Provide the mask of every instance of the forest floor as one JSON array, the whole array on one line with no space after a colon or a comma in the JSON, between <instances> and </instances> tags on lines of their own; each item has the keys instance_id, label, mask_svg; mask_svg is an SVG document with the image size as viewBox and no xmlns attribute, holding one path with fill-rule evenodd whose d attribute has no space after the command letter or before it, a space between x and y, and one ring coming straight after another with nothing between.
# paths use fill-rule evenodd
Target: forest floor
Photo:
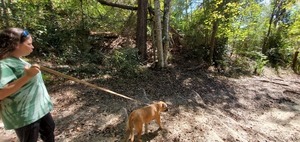
<instances>
[{"instance_id":1,"label":"forest floor","mask_svg":"<svg viewBox=\"0 0 300 142\"><path fill-rule=\"evenodd\" d=\"M162 120L163 130L158 130L158 126L152 121L149 126L150 132L142 136L143 141L164 142L234 142L238 141L247 142L262 141L275 142L300 141L300 76L294 74L288 71L280 70L277 74L271 69L266 68L261 76L240 76L234 78L216 74L212 71L193 70L188 68L175 67L162 71L152 71L145 76L128 79L113 78L108 75L100 77L92 77L84 78L84 80L147 103L157 100L164 100L169 106L169 111L162 113ZM75 82L58 78L54 82L46 83L55 107L52 113L56 123L56 129L55 134L57 142L111 142L120 141L124 135L125 121L128 113L137 108L144 105L132 101L97 90ZM0 142L7 142L17 141L14 132L3 129L3 125L0 121Z\"/></svg>"}]
</instances>

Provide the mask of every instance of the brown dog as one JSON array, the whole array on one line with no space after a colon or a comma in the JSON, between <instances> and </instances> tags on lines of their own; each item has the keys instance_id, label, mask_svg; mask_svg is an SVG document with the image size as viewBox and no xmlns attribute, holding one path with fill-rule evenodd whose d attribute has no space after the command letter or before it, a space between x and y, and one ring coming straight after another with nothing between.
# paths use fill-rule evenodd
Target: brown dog
<instances>
[{"instance_id":1,"label":"brown dog","mask_svg":"<svg viewBox=\"0 0 300 142\"><path fill-rule=\"evenodd\" d=\"M139 109L135 110L129 115L126 128L126 132L125 141L127 142L129 138L131 142L135 141L134 140L134 132L133 128L136 131L138 140L141 141L141 136L142 132L143 124L145 125L145 132L146 134L148 129L147 127L150 122L150 121L155 120L158 125L159 125L159 129L163 129L162 128L160 120L160 113L168 110L166 102L160 101L152 104Z\"/></svg>"}]
</instances>

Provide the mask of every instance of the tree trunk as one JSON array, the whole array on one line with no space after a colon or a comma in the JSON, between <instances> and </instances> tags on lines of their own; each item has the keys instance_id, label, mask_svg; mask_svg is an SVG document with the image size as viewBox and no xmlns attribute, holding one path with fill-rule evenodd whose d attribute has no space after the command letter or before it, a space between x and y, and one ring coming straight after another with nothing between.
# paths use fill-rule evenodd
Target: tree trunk
<instances>
[{"instance_id":1,"label":"tree trunk","mask_svg":"<svg viewBox=\"0 0 300 142\"><path fill-rule=\"evenodd\" d=\"M209 60L209 64L212 65L213 63L213 59L215 47L215 38L217 33L218 27L218 21L215 21L213 24L211 36L210 43L210 47Z\"/></svg>"},{"instance_id":2,"label":"tree trunk","mask_svg":"<svg viewBox=\"0 0 300 142\"><path fill-rule=\"evenodd\" d=\"M168 65L169 49L170 38L169 37L169 25L170 9L170 4L171 0L164 0L164 7L163 24L163 47L164 53L163 51L164 55L163 54L164 58L164 64L167 65Z\"/></svg>"},{"instance_id":3,"label":"tree trunk","mask_svg":"<svg viewBox=\"0 0 300 142\"><path fill-rule=\"evenodd\" d=\"M80 4L81 18L81 30L84 31L85 31L85 19L83 6L83 2L84 1L80 0Z\"/></svg>"},{"instance_id":4,"label":"tree trunk","mask_svg":"<svg viewBox=\"0 0 300 142\"><path fill-rule=\"evenodd\" d=\"M141 61L143 62L147 61L147 48L146 44L147 38L147 12L148 2L144 0L138 0L138 7L137 16L138 14L137 21L137 28L136 39L137 45L136 43L138 50L139 48L139 53Z\"/></svg>"},{"instance_id":5,"label":"tree trunk","mask_svg":"<svg viewBox=\"0 0 300 142\"><path fill-rule=\"evenodd\" d=\"M151 27L152 25L152 29L153 29L151 33L152 35L152 42L153 56L153 60L155 64L157 60L157 49L156 45L157 47L156 37L156 33L154 29L155 29L155 22L152 22Z\"/></svg>"},{"instance_id":6,"label":"tree trunk","mask_svg":"<svg viewBox=\"0 0 300 142\"><path fill-rule=\"evenodd\" d=\"M274 6L271 14L270 17L268 30L265 38L264 38L262 50L262 53L265 54L269 48L268 49L267 44L269 40L271 32L272 25L274 17L276 13L276 11L280 6L281 5L282 5L283 0L279 0L281 1L279 3L278 0L274 0L275 2L274 1Z\"/></svg>"},{"instance_id":7,"label":"tree trunk","mask_svg":"<svg viewBox=\"0 0 300 142\"><path fill-rule=\"evenodd\" d=\"M297 73L296 67L297 63L297 59L298 57L299 51L296 51L294 54L293 60L292 63L292 67L293 71Z\"/></svg>"},{"instance_id":8,"label":"tree trunk","mask_svg":"<svg viewBox=\"0 0 300 142\"><path fill-rule=\"evenodd\" d=\"M160 1L158 0L154 0L154 6L155 18L154 16L155 22L155 30L156 34L157 52L158 56L157 54L158 60L158 67L163 68L165 67L163 54L162 36L161 25L161 20L160 15L161 17L160 8Z\"/></svg>"},{"instance_id":9,"label":"tree trunk","mask_svg":"<svg viewBox=\"0 0 300 142\"><path fill-rule=\"evenodd\" d=\"M150 1L148 9L150 17L149 19L151 19L148 21L151 21L150 24L152 30L151 30L152 46L152 56L151 56L154 62L154 68L157 64L156 65L157 58L157 49L156 44L157 46L156 39L155 23L155 19L154 17L155 15L154 10L151 6L152 4L151 2L153 1Z\"/></svg>"}]
</instances>

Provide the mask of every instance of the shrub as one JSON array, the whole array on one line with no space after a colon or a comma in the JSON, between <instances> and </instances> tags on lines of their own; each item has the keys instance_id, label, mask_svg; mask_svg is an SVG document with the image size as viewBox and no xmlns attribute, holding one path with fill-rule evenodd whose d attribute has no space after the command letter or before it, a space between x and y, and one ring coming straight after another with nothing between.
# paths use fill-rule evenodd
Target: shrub
<instances>
[{"instance_id":1,"label":"shrub","mask_svg":"<svg viewBox=\"0 0 300 142\"><path fill-rule=\"evenodd\" d=\"M105 66L106 66L111 69L113 74L115 74L126 77L132 77L136 76L139 72L139 65L138 52L136 48L123 48L121 49L117 49L113 51L111 55L107 56L106 57L104 60Z\"/></svg>"}]
</instances>

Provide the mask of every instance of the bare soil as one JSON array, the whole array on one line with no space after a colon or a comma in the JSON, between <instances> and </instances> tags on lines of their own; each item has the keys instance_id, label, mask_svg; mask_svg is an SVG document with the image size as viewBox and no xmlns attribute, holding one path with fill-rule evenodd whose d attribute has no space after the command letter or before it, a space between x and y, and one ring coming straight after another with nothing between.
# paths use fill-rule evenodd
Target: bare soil
<instances>
[{"instance_id":1,"label":"bare soil","mask_svg":"<svg viewBox=\"0 0 300 142\"><path fill-rule=\"evenodd\" d=\"M174 67L161 71L152 71L144 75L129 79L112 77L108 75L100 76L92 76L80 78L86 81L147 103L158 100L166 101L170 107L169 111L162 114L162 118L163 130L158 130L158 126L154 122L149 125L150 133L142 135L143 141L162 142L198 142L202 141L209 142L225 142L240 141L245 142L262 141L275 142L300 141L300 77L287 71L279 71L279 74L275 74L271 69L265 69L264 73L260 76L242 76L235 78L218 75L212 71L190 70L186 68L180 68ZM46 82L55 107L52 113L56 123L56 129L55 133L57 142L118 142L124 137L125 119L132 110L145 105L135 102L97 90L75 82L55 77L54 81L50 82ZM5 142L18 141L13 131L4 130L2 122L0 124L0 141Z\"/></svg>"}]
</instances>

